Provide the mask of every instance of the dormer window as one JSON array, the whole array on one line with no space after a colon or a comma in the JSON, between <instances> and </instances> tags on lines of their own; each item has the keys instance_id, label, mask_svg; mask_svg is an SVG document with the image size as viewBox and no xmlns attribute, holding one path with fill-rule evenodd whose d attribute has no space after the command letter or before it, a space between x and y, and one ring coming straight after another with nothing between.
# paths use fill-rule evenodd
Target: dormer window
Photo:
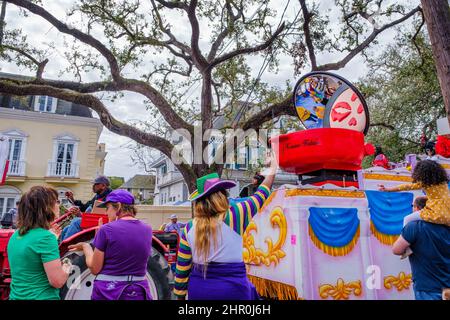
<instances>
[{"instance_id":1,"label":"dormer window","mask_svg":"<svg viewBox=\"0 0 450 320\"><path fill-rule=\"evenodd\" d=\"M58 99L53 97L47 96L35 96L34 103L34 110L39 112L43 112L54 113L56 112L57 103Z\"/></svg>"}]
</instances>

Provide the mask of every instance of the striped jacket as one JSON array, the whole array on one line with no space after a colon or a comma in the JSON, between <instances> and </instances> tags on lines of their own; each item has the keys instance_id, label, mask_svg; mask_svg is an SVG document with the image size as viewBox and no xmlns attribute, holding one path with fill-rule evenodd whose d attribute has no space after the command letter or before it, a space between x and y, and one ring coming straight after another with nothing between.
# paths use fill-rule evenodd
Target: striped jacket
<instances>
[{"instance_id":1,"label":"striped jacket","mask_svg":"<svg viewBox=\"0 0 450 320\"><path fill-rule=\"evenodd\" d=\"M248 198L244 201L233 203L230 207L225 215L223 222L240 237L233 237L240 240L240 248L243 248L242 240L242 236L246 228L254 216L259 211L263 204L270 194L270 189L264 185L260 185L254 195ZM186 296L190 274L193 262L192 255L193 247L194 243L189 243L189 232L194 232L193 225L193 220L190 220L182 230L181 234L176 267L175 283L174 294L180 297ZM242 253L240 255L241 260L242 262Z\"/></svg>"}]
</instances>

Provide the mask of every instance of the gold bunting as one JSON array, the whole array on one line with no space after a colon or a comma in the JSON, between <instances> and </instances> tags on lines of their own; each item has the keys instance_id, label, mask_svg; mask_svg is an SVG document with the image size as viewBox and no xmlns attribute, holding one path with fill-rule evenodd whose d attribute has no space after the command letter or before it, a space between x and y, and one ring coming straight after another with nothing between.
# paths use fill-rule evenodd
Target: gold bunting
<instances>
[{"instance_id":1,"label":"gold bunting","mask_svg":"<svg viewBox=\"0 0 450 320\"><path fill-rule=\"evenodd\" d=\"M376 229L376 228L372 221L370 221L370 229L372 233L382 244L391 246L392 245L394 244L397 239L399 235L390 235L382 233Z\"/></svg>"},{"instance_id":2,"label":"gold bunting","mask_svg":"<svg viewBox=\"0 0 450 320\"><path fill-rule=\"evenodd\" d=\"M259 295L268 298L282 300L305 300L298 296L297 291L295 287L290 285L275 281L261 278L256 276L248 275L249 280L253 283Z\"/></svg>"},{"instance_id":3,"label":"gold bunting","mask_svg":"<svg viewBox=\"0 0 450 320\"><path fill-rule=\"evenodd\" d=\"M313 230L310 224L309 225L309 234L312 241L316 246L318 248L324 252L325 253L332 256L344 256L350 253L353 249L357 243L360 235L360 227L359 225L352 239L347 245L340 247L335 247L325 244L318 239Z\"/></svg>"},{"instance_id":4,"label":"gold bunting","mask_svg":"<svg viewBox=\"0 0 450 320\"><path fill-rule=\"evenodd\" d=\"M412 182L412 178L410 176L396 175L383 174L371 173L366 173L365 172L364 177L366 180L380 180L395 181L408 182Z\"/></svg>"}]
</instances>

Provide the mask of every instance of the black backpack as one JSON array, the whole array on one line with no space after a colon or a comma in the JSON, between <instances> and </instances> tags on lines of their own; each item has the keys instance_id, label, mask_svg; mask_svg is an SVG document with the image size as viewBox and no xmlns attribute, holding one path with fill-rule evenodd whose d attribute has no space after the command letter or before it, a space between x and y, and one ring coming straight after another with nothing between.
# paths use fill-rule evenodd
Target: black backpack
<instances>
[{"instance_id":1,"label":"black backpack","mask_svg":"<svg viewBox=\"0 0 450 320\"><path fill-rule=\"evenodd\" d=\"M2 216L0 223L3 227L8 228L13 227L14 219L14 210L10 209L12 210L10 210Z\"/></svg>"}]
</instances>

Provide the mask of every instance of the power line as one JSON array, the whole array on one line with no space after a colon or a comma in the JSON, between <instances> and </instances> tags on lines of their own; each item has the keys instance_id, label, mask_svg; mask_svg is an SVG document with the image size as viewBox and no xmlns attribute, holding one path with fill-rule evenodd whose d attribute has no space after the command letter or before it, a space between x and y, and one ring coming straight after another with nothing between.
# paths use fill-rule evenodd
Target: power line
<instances>
[{"instance_id":1,"label":"power line","mask_svg":"<svg viewBox=\"0 0 450 320\"><path fill-rule=\"evenodd\" d=\"M269 53L266 53L263 63L261 67L249 94L246 100L238 112L233 120L232 125L232 127L236 126L248 106L248 103L252 94L262 75L275 56L275 53L278 48L275 48L273 53L268 61L267 60ZM286 5L284 9L279 23L277 29L281 26L284 16L288 7L290 3L290 0L288 0ZM290 25L285 34L282 36L282 40L287 33L290 29L291 29L292 25ZM301 11L299 11L294 19L294 21L296 20L300 12Z\"/></svg>"}]
</instances>

